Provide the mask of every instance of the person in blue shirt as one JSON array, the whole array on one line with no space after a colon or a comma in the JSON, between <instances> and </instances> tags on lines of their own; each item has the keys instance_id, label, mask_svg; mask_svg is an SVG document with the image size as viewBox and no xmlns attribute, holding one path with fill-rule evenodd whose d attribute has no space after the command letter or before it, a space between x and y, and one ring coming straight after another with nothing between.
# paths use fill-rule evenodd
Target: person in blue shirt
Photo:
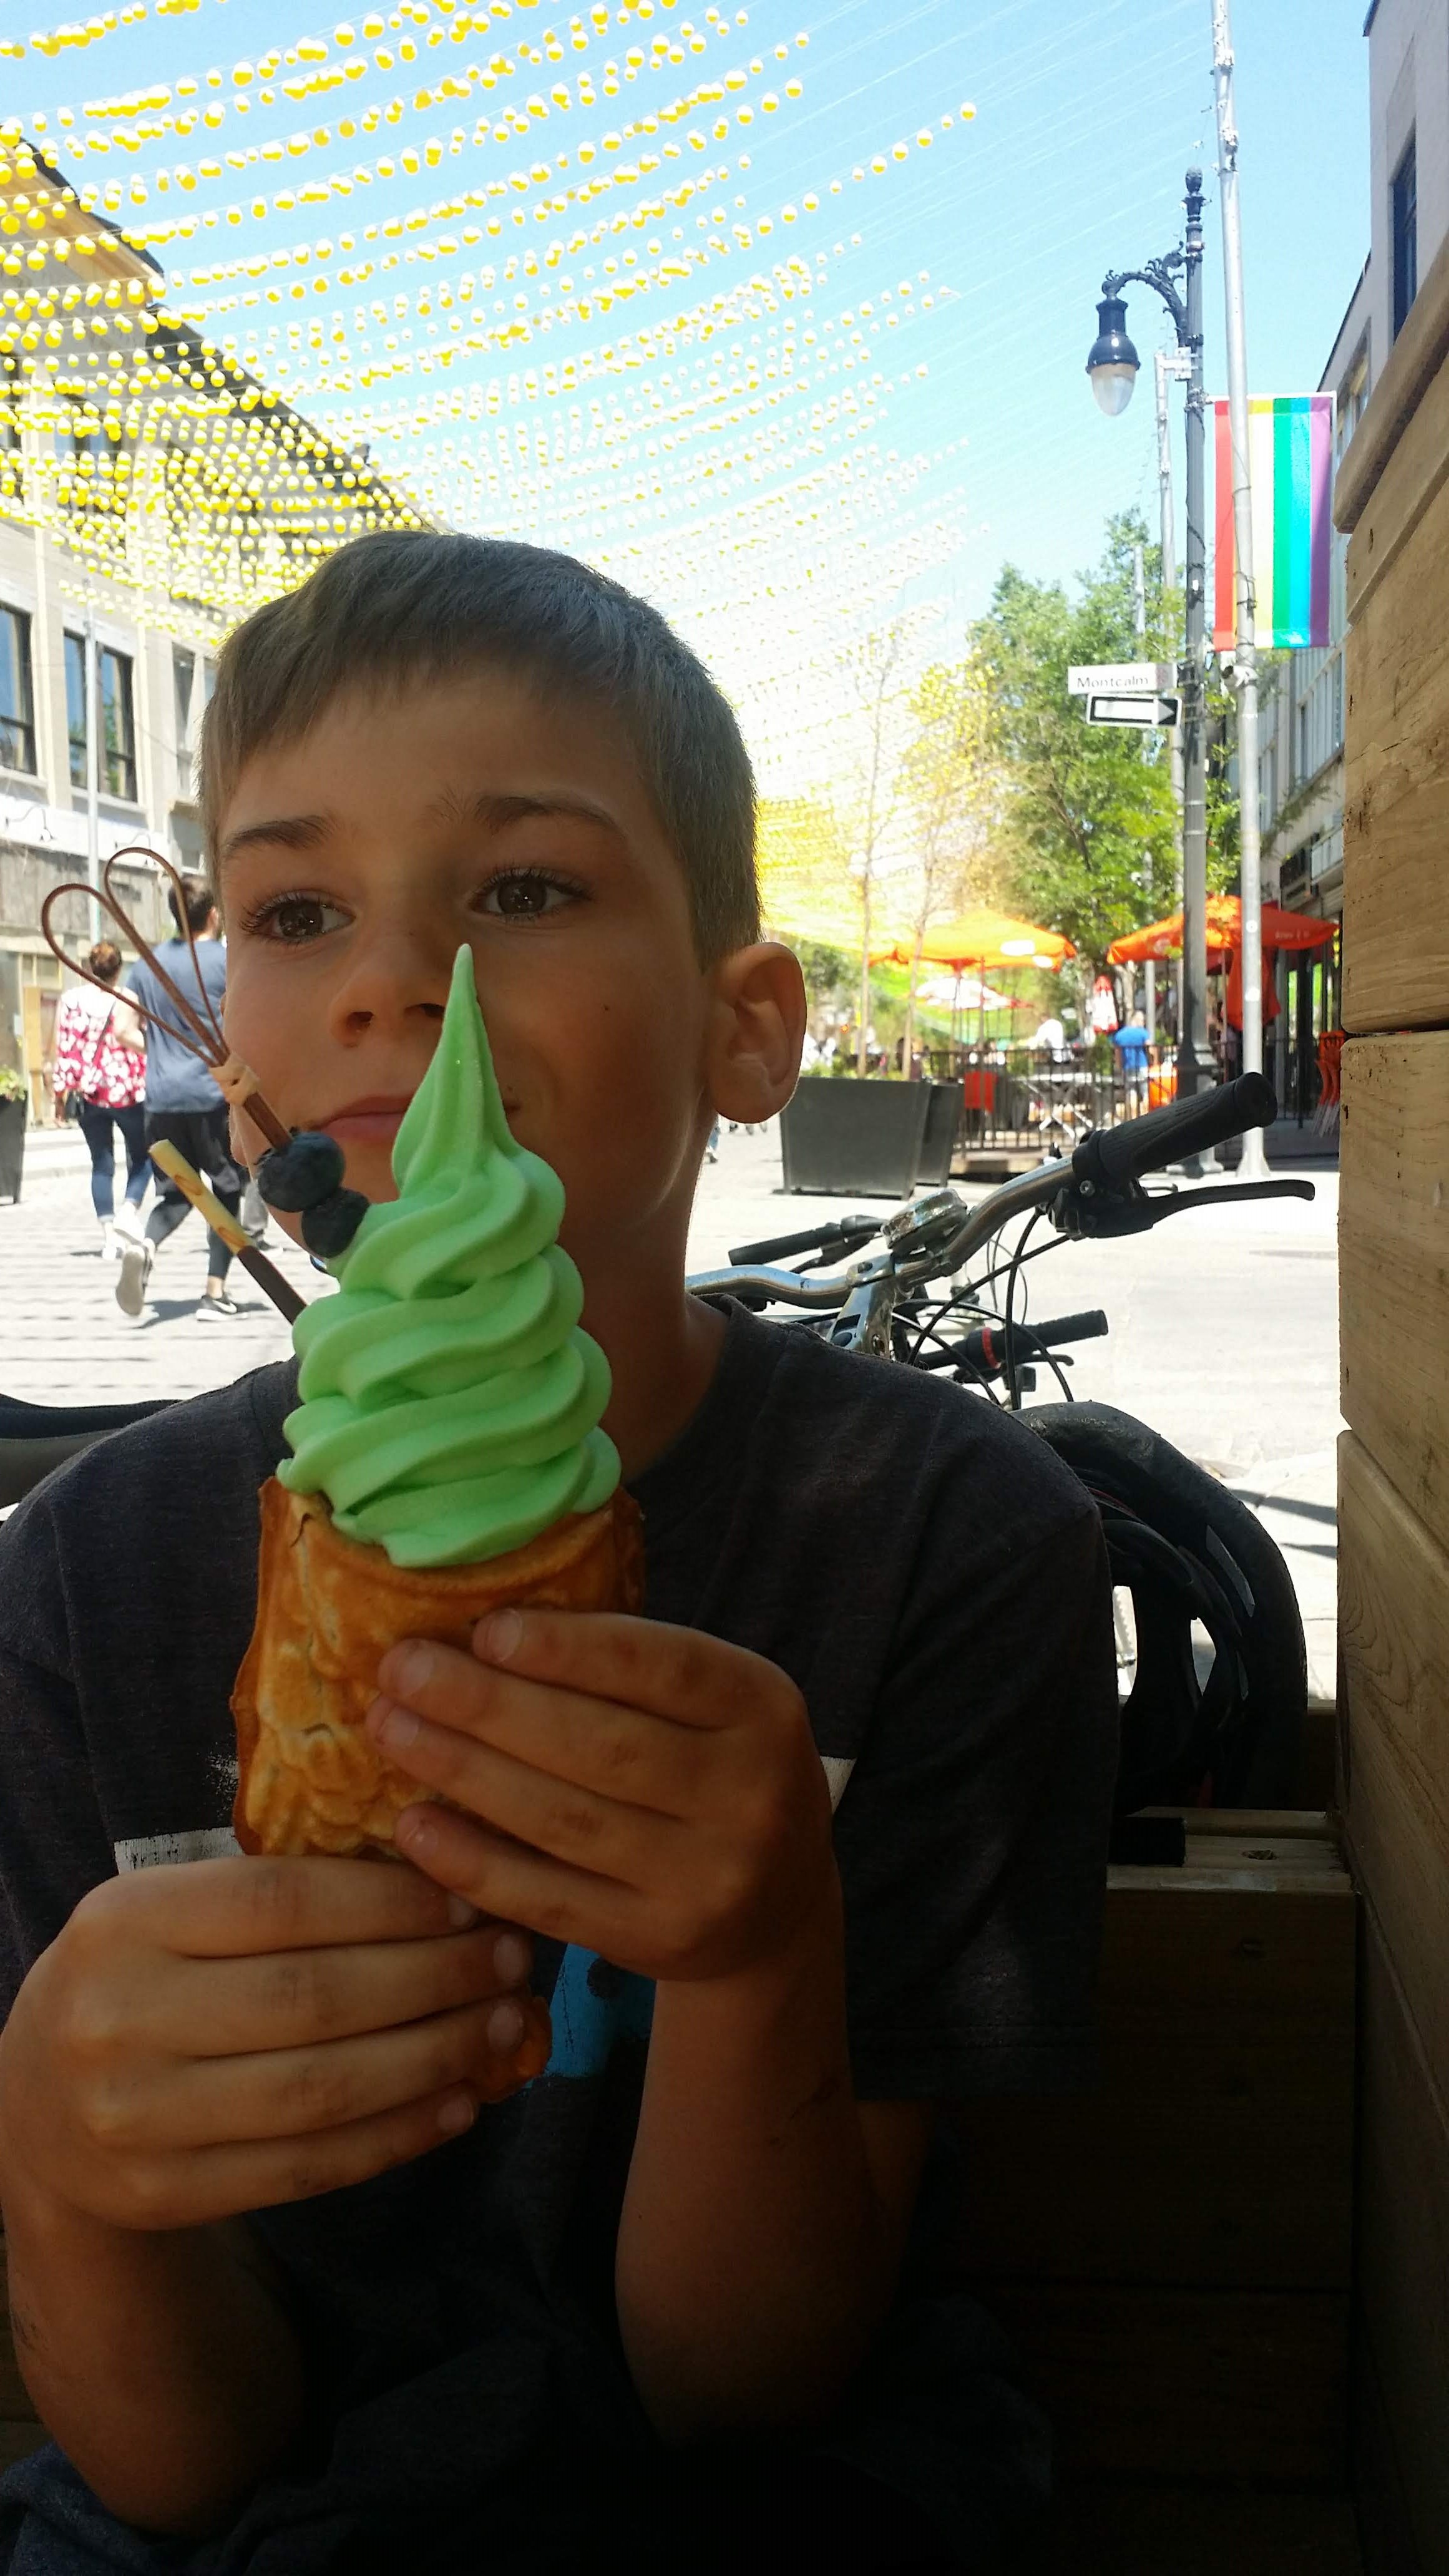
<instances>
[{"instance_id":1,"label":"person in blue shirt","mask_svg":"<svg viewBox=\"0 0 1449 2576\"><path fill-rule=\"evenodd\" d=\"M124 986L150 1015L146 1023L146 1146L169 1140L204 1177L226 1210L237 1213L244 1182L231 1158L227 1107L214 1080L177 1024L180 1017L150 965L141 960L131 967ZM157 959L178 990L206 1017L207 1007L220 1020L226 984L226 958L214 892L201 875L186 875L181 879L186 917L196 948L185 937L175 887L167 895L178 935L159 949ZM156 1199L143 1237L125 1244L115 1295L123 1314L141 1316L157 1248L185 1221L190 1205L174 1181L156 1169ZM198 1320L212 1322L234 1316L240 1311L225 1289L232 1253L210 1228L205 1289L196 1309Z\"/></svg>"},{"instance_id":2,"label":"person in blue shirt","mask_svg":"<svg viewBox=\"0 0 1449 2576\"><path fill-rule=\"evenodd\" d=\"M1143 1012L1139 1009L1132 1012L1127 1023L1113 1033L1112 1044L1119 1052L1125 1084L1128 1116L1140 1115L1147 1106L1149 1041Z\"/></svg>"}]
</instances>

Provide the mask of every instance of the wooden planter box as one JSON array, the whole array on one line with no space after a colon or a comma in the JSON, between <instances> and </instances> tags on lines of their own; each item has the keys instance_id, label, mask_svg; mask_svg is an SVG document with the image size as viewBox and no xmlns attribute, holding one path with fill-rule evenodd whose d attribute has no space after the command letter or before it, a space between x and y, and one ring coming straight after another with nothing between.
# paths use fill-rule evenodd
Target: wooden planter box
<instances>
[{"instance_id":1,"label":"wooden planter box","mask_svg":"<svg viewBox=\"0 0 1449 2576\"><path fill-rule=\"evenodd\" d=\"M1188 1813L1184 1866L1110 1868L1099 1998L1103 2080L1099 2091L1057 2099L996 2097L957 2106L949 2115L967 2159L950 2267L1016 2335L1053 2420L1067 2477L1335 2485L1343 2480L1347 2435L1355 2084L1356 1900L1326 1816L1200 1811ZM1162 2576L1189 2562L1164 2555Z\"/></svg>"},{"instance_id":2,"label":"wooden planter box","mask_svg":"<svg viewBox=\"0 0 1449 2576\"><path fill-rule=\"evenodd\" d=\"M786 1192L906 1199L920 1180L945 1182L960 1118L961 1085L821 1076L803 1079L781 1118L783 1185Z\"/></svg>"},{"instance_id":3,"label":"wooden planter box","mask_svg":"<svg viewBox=\"0 0 1449 2576\"><path fill-rule=\"evenodd\" d=\"M24 1100L0 1100L0 1199L20 1200L21 1191L27 1106Z\"/></svg>"}]
</instances>

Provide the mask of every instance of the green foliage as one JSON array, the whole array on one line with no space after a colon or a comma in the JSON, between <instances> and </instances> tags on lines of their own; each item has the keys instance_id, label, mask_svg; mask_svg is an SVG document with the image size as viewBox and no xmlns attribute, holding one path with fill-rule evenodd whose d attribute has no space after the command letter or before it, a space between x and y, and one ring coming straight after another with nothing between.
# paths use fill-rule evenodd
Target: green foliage
<instances>
[{"instance_id":1,"label":"green foliage","mask_svg":"<svg viewBox=\"0 0 1449 2576\"><path fill-rule=\"evenodd\" d=\"M1142 737L1085 724L1083 705L1066 692L1070 664L1177 658L1175 604L1160 591L1160 551L1149 544L1141 516L1129 514L1110 520L1102 563L1080 579L1075 598L1059 583L1035 582L1008 565L998 580L990 611L971 629L967 659L984 673L991 700L992 745L1000 773L1002 893L1014 909L1071 937L1085 962L1101 962L1112 939L1171 908L1175 868L1175 822L1168 756L1145 759ZM1134 550L1140 543L1146 556L1149 633L1140 640L1135 629Z\"/></svg>"},{"instance_id":2,"label":"green foliage","mask_svg":"<svg viewBox=\"0 0 1449 2576\"><path fill-rule=\"evenodd\" d=\"M11 1067L0 1065L0 1102L25 1100L27 1096L27 1087L21 1074Z\"/></svg>"}]
</instances>

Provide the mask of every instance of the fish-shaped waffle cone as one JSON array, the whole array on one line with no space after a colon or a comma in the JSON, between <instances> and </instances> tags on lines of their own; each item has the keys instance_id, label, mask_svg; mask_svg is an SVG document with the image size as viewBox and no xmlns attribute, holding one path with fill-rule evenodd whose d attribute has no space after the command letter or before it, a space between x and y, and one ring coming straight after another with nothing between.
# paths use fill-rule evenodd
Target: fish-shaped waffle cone
<instances>
[{"instance_id":1,"label":"fish-shaped waffle cone","mask_svg":"<svg viewBox=\"0 0 1449 2576\"><path fill-rule=\"evenodd\" d=\"M261 1491L261 1539L257 1622L232 1695L240 1765L233 1826L245 1852L284 1855L389 1852L394 1824L405 1807L433 1795L387 1760L361 1722L377 1693L377 1667L389 1646L420 1635L466 1650L477 1619L507 1605L634 1613L643 1603L643 1552L639 1511L622 1488L593 1514L568 1516L525 1545L479 1563L427 1568L397 1568L382 1548L352 1541L336 1530L324 1497L293 1493L270 1478Z\"/></svg>"}]
</instances>

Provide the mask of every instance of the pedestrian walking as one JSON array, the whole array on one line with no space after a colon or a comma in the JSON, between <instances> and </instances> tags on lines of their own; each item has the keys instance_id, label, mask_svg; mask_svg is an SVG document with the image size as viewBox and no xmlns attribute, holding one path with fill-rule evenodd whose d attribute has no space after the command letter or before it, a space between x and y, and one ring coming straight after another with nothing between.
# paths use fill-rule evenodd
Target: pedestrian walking
<instances>
[{"instance_id":1,"label":"pedestrian walking","mask_svg":"<svg viewBox=\"0 0 1449 2576\"><path fill-rule=\"evenodd\" d=\"M1113 1032L1112 1043L1119 1057L1123 1074L1127 1117L1137 1117L1147 1108L1149 1044L1144 1012L1137 1008L1126 1025Z\"/></svg>"},{"instance_id":2,"label":"pedestrian walking","mask_svg":"<svg viewBox=\"0 0 1449 2576\"><path fill-rule=\"evenodd\" d=\"M100 1229L99 1251L103 1260L120 1254L119 1234L141 1239L140 1209L150 1174L144 1137L145 1051L141 1025L116 988L122 964L120 949L108 939L90 949L86 967L108 990L83 983L66 992L59 1007L55 1028L53 1085L58 1111L76 1118L89 1151L93 1206ZM119 1129L126 1159L125 1195L119 1219L114 1204L115 1135Z\"/></svg>"},{"instance_id":3,"label":"pedestrian walking","mask_svg":"<svg viewBox=\"0 0 1449 2576\"><path fill-rule=\"evenodd\" d=\"M223 1206L235 1217L241 1201L244 1180L231 1159L228 1109L216 1084L195 1053L191 1038L180 1033L175 1007L153 967L141 961L130 970L125 985L148 1013L145 1145L168 1140L206 1178ZM220 1017L226 982L226 959L213 892L202 877L188 873L181 880L186 922L195 948L185 936L175 888L167 895L178 935L157 950L157 963L194 1008ZM185 1221L190 1205L170 1177L157 1173L157 1196L143 1239L124 1245L115 1299L125 1315L139 1317L144 1307L156 1250ZM233 1317L240 1311L225 1289L232 1253L210 1228L205 1289L195 1312L206 1323Z\"/></svg>"}]
</instances>

